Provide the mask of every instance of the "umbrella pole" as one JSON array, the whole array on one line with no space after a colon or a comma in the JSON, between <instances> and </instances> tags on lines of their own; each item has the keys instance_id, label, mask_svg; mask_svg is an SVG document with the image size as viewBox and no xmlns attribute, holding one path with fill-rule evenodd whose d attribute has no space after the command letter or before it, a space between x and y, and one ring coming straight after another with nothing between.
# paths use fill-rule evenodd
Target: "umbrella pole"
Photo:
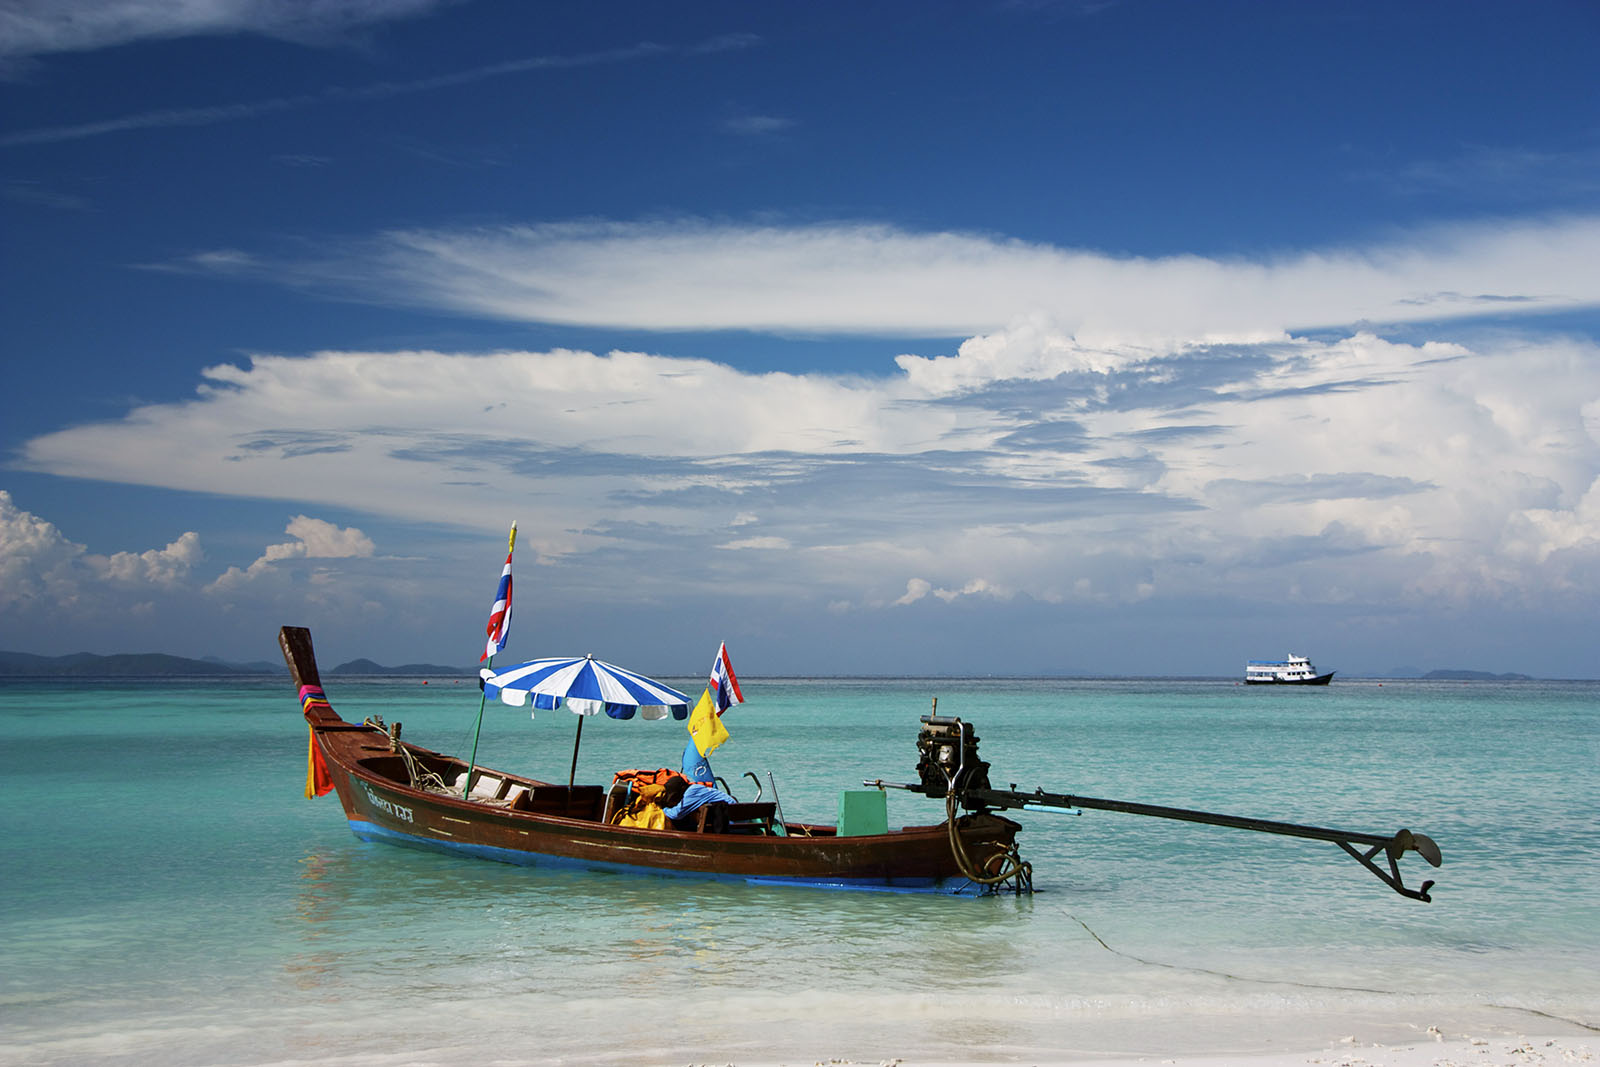
<instances>
[{"instance_id":1,"label":"umbrella pole","mask_svg":"<svg viewBox=\"0 0 1600 1067\"><path fill-rule=\"evenodd\" d=\"M469 795L475 768L475 759L487 695L480 680L481 697L480 702L480 708L475 728L470 760L462 795L465 800ZM487 666L492 668L493 656L487 658Z\"/></svg>"},{"instance_id":2,"label":"umbrella pole","mask_svg":"<svg viewBox=\"0 0 1600 1067\"><path fill-rule=\"evenodd\" d=\"M578 721L570 773L569 774L569 793L573 786L575 779L575 774L582 729L585 716L579 715Z\"/></svg>"}]
</instances>

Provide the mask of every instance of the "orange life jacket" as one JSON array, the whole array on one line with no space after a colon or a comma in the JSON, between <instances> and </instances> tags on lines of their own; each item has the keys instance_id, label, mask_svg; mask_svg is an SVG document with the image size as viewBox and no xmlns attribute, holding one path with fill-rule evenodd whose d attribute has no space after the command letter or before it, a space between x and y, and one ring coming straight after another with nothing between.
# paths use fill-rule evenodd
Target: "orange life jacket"
<instances>
[{"instance_id":1,"label":"orange life jacket","mask_svg":"<svg viewBox=\"0 0 1600 1067\"><path fill-rule=\"evenodd\" d=\"M634 790L643 785L652 785L663 786L672 779L686 777L679 772L665 767L654 770L646 770L632 769L620 771L613 775L612 785L625 784Z\"/></svg>"},{"instance_id":2,"label":"orange life jacket","mask_svg":"<svg viewBox=\"0 0 1600 1067\"><path fill-rule=\"evenodd\" d=\"M631 769L618 772L613 776L612 786L623 785L627 786L627 796L619 806L612 820L614 824L652 829L667 829L667 820L658 801L665 785L674 778L684 778L682 774L666 767L654 770Z\"/></svg>"}]
</instances>

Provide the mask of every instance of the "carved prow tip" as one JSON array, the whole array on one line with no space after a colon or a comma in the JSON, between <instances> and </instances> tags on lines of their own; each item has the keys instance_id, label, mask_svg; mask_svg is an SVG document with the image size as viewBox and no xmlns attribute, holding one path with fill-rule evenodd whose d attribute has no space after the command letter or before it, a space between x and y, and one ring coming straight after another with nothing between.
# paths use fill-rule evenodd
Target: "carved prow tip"
<instances>
[{"instance_id":1,"label":"carved prow tip","mask_svg":"<svg viewBox=\"0 0 1600 1067\"><path fill-rule=\"evenodd\" d=\"M311 685L320 687L320 679L313 649L310 631L306 628L285 626L280 629L279 644L296 687Z\"/></svg>"}]
</instances>

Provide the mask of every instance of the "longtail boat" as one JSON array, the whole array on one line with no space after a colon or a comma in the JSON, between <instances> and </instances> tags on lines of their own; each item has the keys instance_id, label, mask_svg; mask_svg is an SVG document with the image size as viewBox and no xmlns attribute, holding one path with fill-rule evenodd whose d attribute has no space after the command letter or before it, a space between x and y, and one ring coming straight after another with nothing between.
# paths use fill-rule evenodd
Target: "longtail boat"
<instances>
[{"instance_id":1,"label":"longtail boat","mask_svg":"<svg viewBox=\"0 0 1600 1067\"><path fill-rule=\"evenodd\" d=\"M782 820L773 801L722 805L726 828L704 830L706 807L693 829L654 829L616 823L629 798L629 785L550 783L480 766L403 741L399 724L345 722L334 710L320 681L309 630L284 626L279 640L310 729L309 771L336 790L351 830L362 839L538 867L571 867L762 883L906 891L983 892L1021 870L1013 841L1019 824L987 811L962 814L950 803L944 823L860 834L841 834L836 826Z\"/></svg>"},{"instance_id":2,"label":"longtail boat","mask_svg":"<svg viewBox=\"0 0 1600 1067\"><path fill-rule=\"evenodd\" d=\"M312 778L337 791L352 831L361 838L534 866L567 866L780 884L955 893L1033 892L1032 869L1014 846L1019 825L995 813L1010 810L1079 814L1086 808L1332 843L1402 897L1429 902L1433 880L1407 886L1398 862L1413 851L1435 868L1443 862L1438 844L1421 832L1369 833L1057 792L993 788L972 723L935 714L922 717L915 782L863 781L879 800L890 787L944 802L944 823L876 832L842 832L842 827L784 821L774 802L720 804L715 828L707 827L707 805L695 825L659 828L620 823L633 787L615 780L610 786L547 783L489 769L401 741L399 723L386 727L379 718L348 724L334 712L320 683L308 630L285 626L279 639L311 731L307 795L323 791Z\"/></svg>"}]
</instances>

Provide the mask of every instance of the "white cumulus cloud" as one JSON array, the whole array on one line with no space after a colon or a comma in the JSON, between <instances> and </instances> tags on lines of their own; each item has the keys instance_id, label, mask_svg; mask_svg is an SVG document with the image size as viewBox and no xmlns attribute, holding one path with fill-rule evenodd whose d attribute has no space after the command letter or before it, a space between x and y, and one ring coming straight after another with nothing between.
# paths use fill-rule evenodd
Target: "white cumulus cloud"
<instances>
[{"instance_id":1,"label":"white cumulus cloud","mask_svg":"<svg viewBox=\"0 0 1600 1067\"><path fill-rule=\"evenodd\" d=\"M672 560L653 581L696 586L710 550L766 587L881 604L933 596L1136 602L1164 592L1201 597L1251 587L1265 575L1295 575L1293 595L1350 602L1398 595L1455 602L1594 586L1595 529L1591 489L1599 475L1600 352L1588 341L1495 334L1471 343L1399 343L1363 331L1325 341L1285 335L1255 344L1099 345L1088 359L1074 338L1030 321L881 379L747 372L706 361L633 353L325 353L212 368L194 401L136 409L125 420L71 428L29 441L24 462L41 472L362 510L407 521L499 531L507 499L519 502L523 540L545 559L580 561L603 549ZM365 534L302 516L248 568L232 568L217 585L230 586L288 560L371 555ZM707 394L721 398L717 421L686 417Z\"/></svg>"},{"instance_id":2,"label":"white cumulus cloud","mask_svg":"<svg viewBox=\"0 0 1600 1067\"><path fill-rule=\"evenodd\" d=\"M32 601L75 597L79 578L77 570L86 548L67 539L54 524L16 506L10 494L0 489L0 610Z\"/></svg>"},{"instance_id":3,"label":"white cumulus cloud","mask_svg":"<svg viewBox=\"0 0 1600 1067\"><path fill-rule=\"evenodd\" d=\"M334 524L301 514L291 519L285 530L295 540L267 546L261 556L246 568L230 567L208 587L208 591L218 592L237 589L241 584L273 572L275 563L293 559L331 559L372 557L375 549L374 542L364 533L355 527L341 528ZM326 578L314 574L310 580L315 583Z\"/></svg>"},{"instance_id":4,"label":"white cumulus cloud","mask_svg":"<svg viewBox=\"0 0 1600 1067\"><path fill-rule=\"evenodd\" d=\"M175 586L187 579L194 564L204 558L197 532L189 531L163 549L153 549L140 553L120 552L107 556L85 556L85 563L111 580L130 583L146 583L164 586Z\"/></svg>"},{"instance_id":5,"label":"white cumulus cloud","mask_svg":"<svg viewBox=\"0 0 1600 1067\"><path fill-rule=\"evenodd\" d=\"M129 607L123 598L179 589L187 585L193 566L204 558L198 533L189 530L163 548L137 552L121 551L107 555L88 552L86 546L68 539L55 524L17 506L9 492L0 489L0 611Z\"/></svg>"}]
</instances>

